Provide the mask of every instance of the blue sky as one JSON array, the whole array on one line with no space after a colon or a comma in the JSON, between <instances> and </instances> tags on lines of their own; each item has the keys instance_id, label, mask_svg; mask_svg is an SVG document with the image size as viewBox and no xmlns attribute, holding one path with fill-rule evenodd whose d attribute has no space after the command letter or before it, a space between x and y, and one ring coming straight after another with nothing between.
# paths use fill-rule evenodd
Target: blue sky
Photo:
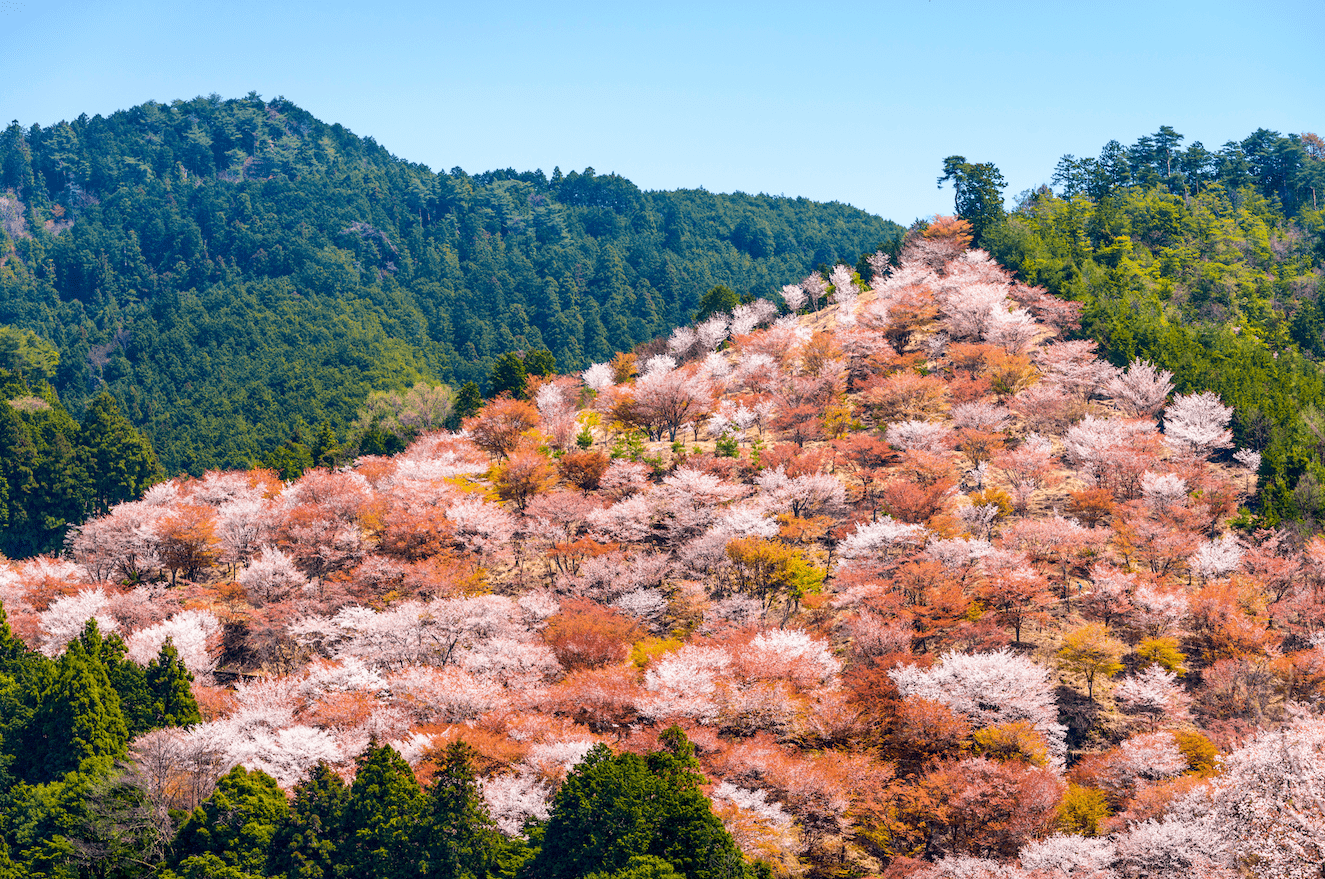
<instances>
[{"instance_id":1,"label":"blue sky","mask_svg":"<svg viewBox=\"0 0 1325 879\"><path fill-rule=\"evenodd\" d=\"M995 163L1009 180L1008 196L1048 180L1059 155L1094 155L1111 137L1129 143L1165 124L1212 149L1261 127L1286 132L1325 131L1320 41L1325 25L1325 4L1317 0L1074 3L917 0L866 3L708 3L342 2L0 0L0 120L41 123L202 94L284 96L321 118L374 138L397 156L438 168L594 169L621 173L645 188L703 187L844 201L901 222L951 209L951 191L934 185L945 155Z\"/></svg>"}]
</instances>

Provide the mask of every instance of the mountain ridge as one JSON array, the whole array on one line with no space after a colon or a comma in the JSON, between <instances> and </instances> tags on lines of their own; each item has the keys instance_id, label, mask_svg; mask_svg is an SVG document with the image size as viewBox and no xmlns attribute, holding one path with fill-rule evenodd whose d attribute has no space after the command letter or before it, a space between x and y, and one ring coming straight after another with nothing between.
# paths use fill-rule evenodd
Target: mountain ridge
<instances>
[{"instance_id":1,"label":"mountain ridge","mask_svg":"<svg viewBox=\"0 0 1325 879\"><path fill-rule=\"evenodd\" d=\"M403 388L420 381L484 381L496 357L509 351L547 347L568 370L607 358L686 322L703 292L721 283L747 295L769 295L820 265L847 262L901 239L902 227L841 203L701 190L644 191L617 174L499 170L434 172L279 98L267 103L253 94L243 99L198 98L24 129L14 122L0 136L0 193L5 230L0 238L0 320L50 338L62 355L55 385L75 415L97 391L107 388L151 439L169 472L244 465L322 421L342 432L370 391Z\"/></svg>"}]
</instances>

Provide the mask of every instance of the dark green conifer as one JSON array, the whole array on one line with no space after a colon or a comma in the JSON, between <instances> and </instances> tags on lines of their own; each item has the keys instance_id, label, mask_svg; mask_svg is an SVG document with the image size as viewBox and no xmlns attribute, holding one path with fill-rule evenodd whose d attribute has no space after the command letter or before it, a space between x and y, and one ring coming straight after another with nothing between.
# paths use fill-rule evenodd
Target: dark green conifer
<instances>
[{"instance_id":1,"label":"dark green conifer","mask_svg":"<svg viewBox=\"0 0 1325 879\"><path fill-rule=\"evenodd\" d=\"M156 659L150 661L145 674L151 709L149 728L153 729L174 726L184 726L202 721L192 689L193 678L191 673L179 658L178 651L168 638L163 644Z\"/></svg>"},{"instance_id":2,"label":"dark green conifer","mask_svg":"<svg viewBox=\"0 0 1325 879\"><path fill-rule=\"evenodd\" d=\"M483 405L483 400L481 392L477 384L473 380L463 384L457 395L454 412L454 416L457 421L470 417L478 411Z\"/></svg>"},{"instance_id":3,"label":"dark green conifer","mask_svg":"<svg viewBox=\"0 0 1325 879\"><path fill-rule=\"evenodd\" d=\"M273 847L271 870L287 879L334 879L344 844L344 810L349 797L349 788L325 761L319 761L304 780L296 786L289 820L279 831Z\"/></svg>"},{"instance_id":4,"label":"dark green conifer","mask_svg":"<svg viewBox=\"0 0 1325 879\"><path fill-rule=\"evenodd\" d=\"M373 744L360 756L356 774L344 812L345 845L341 852L342 863L337 871L344 879L404 879L418 875L420 858L415 844L422 803L421 791L409 765L392 747Z\"/></svg>"},{"instance_id":5,"label":"dark green conifer","mask_svg":"<svg viewBox=\"0 0 1325 879\"><path fill-rule=\"evenodd\" d=\"M464 741L455 741L449 745L426 793L419 848L424 853L425 875L429 879L485 879L497 865L502 841L483 800L473 765L473 750Z\"/></svg>"},{"instance_id":6,"label":"dark green conifer","mask_svg":"<svg viewBox=\"0 0 1325 879\"><path fill-rule=\"evenodd\" d=\"M129 735L118 696L99 658L88 655L80 638L70 643L57 663L52 681L41 697L40 704L33 716L24 745L26 764L24 775L33 783L55 780L91 761L108 764L124 754Z\"/></svg>"},{"instance_id":7,"label":"dark green conifer","mask_svg":"<svg viewBox=\"0 0 1325 879\"><path fill-rule=\"evenodd\" d=\"M164 473L149 442L122 414L114 398L103 390L91 403L82 421L78 435L78 444L84 451L88 476L91 486L93 513L105 513L114 504L138 497L149 485L163 477Z\"/></svg>"},{"instance_id":8,"label":"dark green conifer","mask_svg":"<svg viewBox=\"0 0 1325 879\"><path fill-rule=\"evenodd\" d=\"M102 635L95 620L88 620L78 640L89 657L94 657L104 668L109 681L119 698L120 706L130 737L157 727L152 724L152 702L144 668L127 658L127 646L119 634L112 632Z\"/></svg>"},{"instance_id":9,"label":"dark green conifer","mask_svg":"<svg viewBox=\"0 0 1325 879\"><path fill-rule=\"evenodd\" d=\"M671 727L663 736L664 749L644 757L629 753L613 755L605 745L596 745L569 775L557 793L539 852L531 864L531 874L550 879L580 879L592 873L617 873L628 868L633 857L646 855L660 858L689 879L725 879L749 875L741 853L712 810L699 785L702 780L691 744L678 727Z\"/></svg>"},{"instance_id":10,"label":"dark green conifer","mask_svg":"<svg viewBox=\"0 0 1325 879\"><path fill-rule=\"evenodd\" d=\"M515 398L523 398L527 379L527 371L521 356L515 353L505 353L500 356L494 365L489 379L490 395L494 397L506 393Z\"/></svg>"}]
</instances>

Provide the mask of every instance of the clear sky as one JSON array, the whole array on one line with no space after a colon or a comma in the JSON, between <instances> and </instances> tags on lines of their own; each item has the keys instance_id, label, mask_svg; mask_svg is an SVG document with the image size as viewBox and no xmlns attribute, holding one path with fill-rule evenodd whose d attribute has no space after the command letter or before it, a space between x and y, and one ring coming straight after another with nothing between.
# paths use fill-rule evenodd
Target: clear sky
<instances>
[{"instance_id":1,"label":"clear sky","mask_svg":"<svg viewBox=\"0 0 1325 879\"><path fill-rule=\"evenodd\" d=\"M496 168L616 171L645 188L702 187L843 201L901 222L952 209L951 191L935 185L944 156L996 163L1009 181L1008 196L1047 181L1061 154L1095 155L1109 138L1128 143L1167 124L1211 149L1263 127L1282 132L1325 131L1324 0L1059 2L899 0L868 3L690 2L649 3L444 2L233 0L0 0L0 119L30 125L207 94L284 96L322 119L374 138L397 156L443 170L459 165L471 173Z\"/></svg>"}]
</instances>

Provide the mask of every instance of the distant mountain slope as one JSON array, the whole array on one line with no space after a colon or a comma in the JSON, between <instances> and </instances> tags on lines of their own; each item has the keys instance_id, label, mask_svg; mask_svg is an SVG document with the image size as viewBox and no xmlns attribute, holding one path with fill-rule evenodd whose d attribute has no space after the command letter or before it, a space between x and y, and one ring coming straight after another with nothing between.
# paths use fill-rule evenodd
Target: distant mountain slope
<instances>
[{"instance_id":1,"label":"distant mountain slope","mask_svg":"<svg viewBox=\"0 0 1325 879\"><path fill-rule=\"evenodd\" d=\"M986 232L983 243L1001 263L1015 270L1022 280L1083 304L1083 330L1116 366L1140 357L1171 371L1180 392L1213 391L1235 408L1233 428L1237 444L1263 453L1258 523L1272 526L1283 520L1302 520L1309 531L1325 524L1325 271L1325 141L1314 134L1282 135L1261 129L1212 153L1198 142L1179 150L1184 137L1166 126L1128 148L1111 141L1096 160L1064 156L1053 178L1059 193L1041 188Z\"/></svg>"},{"instance_id":2,"label":"distant mountain slope","mask_svg":"<svg viewBox=\"0 0 1325 879\"><path fill-rule=\"evenodd\" d=\"M688 317L705 291L721 282L741 293L769 294L821 264L849 261L901 237L900 226L843 204L703 191L645 192L618 175L498 171L472 176L457 168L445 174L393 157L373 140L321 122L282 98L267 102L254 95L242 99L199 98L25 129L14 123L0 137L0 320L49 337L62 353L56 386L74 413L106 386L150 437L169 472L244 464L284 441L299 423L343 426L372 389L405 386L421 378L482 381L497 354L547 346L563 368L577 368L665 332Z\"/></svg>"}]
</instances>

